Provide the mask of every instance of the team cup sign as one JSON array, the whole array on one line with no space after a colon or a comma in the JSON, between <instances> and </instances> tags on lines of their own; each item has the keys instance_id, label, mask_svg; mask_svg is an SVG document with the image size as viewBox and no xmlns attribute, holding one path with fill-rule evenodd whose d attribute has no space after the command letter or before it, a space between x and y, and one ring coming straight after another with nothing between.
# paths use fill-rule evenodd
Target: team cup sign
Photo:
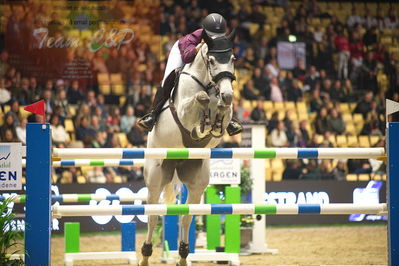
<instances>
[{"instance_id":1,"label":"team cup sign","mask_svg":"<svg viewBox=\"0 0 399 266\"><path fill-rule=\"evenodd\" d=\"M22 176L21 143L0 143L0 190L22 190Z\"/></svg>"}]
</instances>

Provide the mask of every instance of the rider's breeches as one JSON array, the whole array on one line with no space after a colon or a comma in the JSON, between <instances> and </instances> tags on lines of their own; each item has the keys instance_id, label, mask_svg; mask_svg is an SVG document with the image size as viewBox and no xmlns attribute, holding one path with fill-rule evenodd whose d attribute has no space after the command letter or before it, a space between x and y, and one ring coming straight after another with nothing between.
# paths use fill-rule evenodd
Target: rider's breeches
<instances>
[{"instance_id":1,"label":"rider's breeches","mask_svg":"<svg viewBox=\"0 0 399 266\"><path fill-rule=\"evenodd\" d=\"M164 86L164 83L166 79L172 71L183 66L183 62L181 56L180 51L178 47L178 41L176 41L170 51L166 66L164 76L162 81L161 86Z\"/></svg>"}]
</instances>

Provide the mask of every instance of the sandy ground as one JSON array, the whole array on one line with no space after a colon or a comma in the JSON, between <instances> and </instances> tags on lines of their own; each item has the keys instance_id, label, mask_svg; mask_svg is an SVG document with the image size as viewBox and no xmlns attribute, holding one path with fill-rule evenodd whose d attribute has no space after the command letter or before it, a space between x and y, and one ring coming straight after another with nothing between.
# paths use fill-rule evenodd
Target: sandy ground
<instances>
[{"instance_id":1,"label":"sandy ground","mask_svg":"<svg viewBox=\"0 0 399 266\"><path fill-rule=\"evenodd\" d=\"M267 254L246 256L240 256L241 265L316 265L320 264L335 265L387 265L387 235L385 226L340 226L335 227L293 228L271 228L267 230L267 241L269 248L275 248L279 250L279 253L274 255ZM81 251L117 251L120 247L120 235L110 234L112 235L82 236L80 241ZM63 237L56 237L52 239L52 265L63 265L63 261L64 241ZM79 261L74 265L127 265L125 261L121 260L117 261ZM166 265L160 263L161 248L157 247L154 251L151 261L152 265ZM138 233L137 238L137 247L140 247L144 239L144 235ZM210 263L193 263L193 265L218 265Z\"/></svg>"}]
</instances>

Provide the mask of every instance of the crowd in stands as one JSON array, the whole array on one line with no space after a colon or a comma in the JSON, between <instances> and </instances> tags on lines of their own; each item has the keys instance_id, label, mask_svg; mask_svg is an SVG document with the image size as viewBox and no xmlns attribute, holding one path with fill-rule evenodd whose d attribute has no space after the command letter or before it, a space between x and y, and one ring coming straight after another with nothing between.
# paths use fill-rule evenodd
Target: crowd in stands
<instances>
[{"instance_id":1,"label":"crowd in stands","mask_svg":"<svg viewBox=\"0 0 399 266\"><path fill-rule=\"evenodd\" d=\"M336 17L337 10L327 10L321 7L322 3L315 0L297 2L278 0L259 0L253 5L246 1L235 0L197 1L179 0L142 3L121 2L114 6L109 6L109 19L139 29L146 26L149 30L134 34L133 40L119 47L103 47L95 52L91 51L88 45L72 49L59 49L55 54L51 48L39 49L40 38L33 38L32 31L42 27L49 28L48 36L58 38L71 29L62 22L62 17L48 6L39 2L25 2L7 5L8 10L2 20L0 54L0 101L2 116L0 135L2 142L20 141L25 144L27 122L40 121L40 117L24 114L20 107L41 99L45 99L47 119L51 124L53 144L58 147L74 146L91 147L140 147L146 144L147 133L136 125L136 120L150 110L152 96L160 83L170 49L176 40L198 28L203 17L212 12L219 12L227 19L229 29L237 28L234 50L236 58L236 70L245 83L234 84L239 92L234 108L236 117L243 122L256 122L264 124L267 129L268 145L276 147L332 147L331 136L353 134L347 127L340 108L340 103L356 103L353 114L362 114L365 123L358 134L383 137L376 145L382 146L385 133L384 109L386 97L399 101L399 53L391 52L389 44L381 41L385 32L390 32L391 44L397 43L399 23L394 6L378 5L376 10L369 9L361 2L353 4L349 14L344 19ZM283 179L316 178L343 180L346 173L370 173L379 168L366 160L352 160L345 162L311 161L304 163L287 161ZM279 67L277 43L291 41L293 35L298 42L305 43L306 57L298 60L294 69L283 69ZM87 182L112 182L117 175L126 177L125 181L143 177L140 168L132 173L124 169L107 167L94 169L87 173ZM281 110L267 110L269 102L306 102L308 119L292 119L297 110L284 110L284 116L280 116ZM98 77L102 74L121 74L123 93L118 95L103 92ZM55 182L76 182L81 173L80 169L58 169ZM86 67L86 77L67 76L71 63L77 65ZM159 51L148 40L149 36L157 36ZM26 68L24 64L35 66L42 71L41 75ZM250 110L244 104L249 101L254 104ZM235 144L220 144L239 146L238 140L234 138ZM317 140L317 136L322 136L322 141ZM358 11L361 4L363 13Z\"/></svg>"}]
</instances>

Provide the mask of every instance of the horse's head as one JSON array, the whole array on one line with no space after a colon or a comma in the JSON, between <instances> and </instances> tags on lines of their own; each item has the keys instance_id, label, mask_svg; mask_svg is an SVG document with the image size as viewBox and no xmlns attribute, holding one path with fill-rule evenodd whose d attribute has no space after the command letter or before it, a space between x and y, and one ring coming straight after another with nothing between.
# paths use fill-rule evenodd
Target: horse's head
<instances>
[{"instance_id":1,"label":"horse's head","mask_svg":"<svg viewBox=\"0 0 399 266\"><path fill-rule=\"evenodd\" d=\"M233 94L232 81L235 80L234 69L234 62L235 58L233 54L233 41L235 34L235 30L233 30L228 36L224 37L220 37L213 39L209 37L205 30L203 33L203 37L207 46L206 60L207 68L209 79L213 82L216 89L217 96L219 99L218 104L218 108L222 109L226 109L230 107L232 103L233 98Z\"/></svg>"}]
</instances>

